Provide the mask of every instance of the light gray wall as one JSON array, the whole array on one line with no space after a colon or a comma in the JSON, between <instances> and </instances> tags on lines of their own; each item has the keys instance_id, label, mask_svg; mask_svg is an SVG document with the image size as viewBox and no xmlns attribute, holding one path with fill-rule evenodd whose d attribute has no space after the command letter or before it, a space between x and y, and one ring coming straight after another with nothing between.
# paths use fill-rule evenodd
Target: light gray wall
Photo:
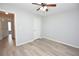
<instances>
[{"instance_id":1,"label":"light gray wall","mask_svg":"<svg viewBox=\"0 0 79 59\"><path fill-rule=\"evenodd\" d=\"M79 9L75 9L73 10L67 11L55 14L51 15L47 17L45 17L43 18L43 22L42 25L43 23L42 30L42 37L49 37L58 41L60 41L71 45L79 47Z\"/></svg>"},{"instance_id":2,"label":"light gray wall","mask_svg":"<svg viewBox=\"0 0 79 59\"><path fill-rule=\"evenodd\" d=\"M33 30L32 31L33 25L32 27L33 23L33 20L32 15L29 14L23 11L19 10L16 12L16 41L17 45L25 42L29 40L32 40L33 36L32 32Z\"/></svg>"},{"instance_id":3,"label":"light gray wall","mask_svg":"<svg viewBox=\"0 0 79 59\"><path fill-rule=\"evenodd\" d=\"M5 10L9 12L12 12L16 14L16 17L15 17L15 24L16 26L15 26L15 31L16 31L16 45L20 45L26 42L33 40L34 38L39 38L40 37L40 33L42 32L40 31L40 19L42 18L39 15L35 15L31 13L26 10L22 9L22 8L19 8L15 6L10 6L10 5L3 5L3 6L0 6L0 7L2 10ZM36 28L34 27L34 22L35 22L35 24L38 25L36 27L38 27L38 28ZM35 28L35 31L34 31L34 28ZM36 32L36 34L34 32ZM36 23L37 22L37 23ZM36 35L37 34L37 35Z\"/></svg>"},{"instance_id":4,"label":"light gray wall","mask_svg":"<svg viewBox=\"0 0 79 59\"><path fill-rule=\"evenodd\" d=\"M34 39L37 38L41 37L40 36L40 26L39 25L40 21L38 20L40 20L39 16L37 16L30 14L26 12L21 11L17 13L16 14L16 30L17 44L24 42L23 43ZM34 27L34 23L36 24L38 28L36 28ZM35 22L37 19L37 23L35 23ZM35 30L34 31L34 29L35 29ZM35 33L36 33L36 34L35 35ZM36 35L37 35L37 36L36 37ZM35 20L35 21L34 21L34 20Z\"/></svg>"}]
</instances>

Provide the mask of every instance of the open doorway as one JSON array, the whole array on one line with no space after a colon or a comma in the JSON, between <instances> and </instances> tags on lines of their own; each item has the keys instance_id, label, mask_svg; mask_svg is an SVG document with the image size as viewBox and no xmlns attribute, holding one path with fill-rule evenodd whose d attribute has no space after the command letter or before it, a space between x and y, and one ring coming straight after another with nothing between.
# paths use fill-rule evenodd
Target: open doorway
<instances>
[{"instance_id":1,"label":"open doorway","mask_svg":"<svg viewBox=\"0 0 79 59\"><path fill-rule=\"evenodd\" d=\"M8 43L13 43L16 47L16 43L15 32L15 14L13 13L9 13L2 11L0 11L0 41L4 43L6 40ZM12 41L14 42L9 42ZM12 44L10 44L10 45L11 45Z\"/></svg>"}]
</instances>

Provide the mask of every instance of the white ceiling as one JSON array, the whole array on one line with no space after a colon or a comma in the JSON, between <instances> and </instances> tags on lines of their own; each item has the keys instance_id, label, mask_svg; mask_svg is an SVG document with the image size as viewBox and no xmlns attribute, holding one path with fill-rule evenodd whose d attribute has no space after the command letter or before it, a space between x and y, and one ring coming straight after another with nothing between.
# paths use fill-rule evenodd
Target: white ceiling
<instances>
[{"instance_id":1,"label":"white ceiling","mask_svg":"<svg viewBox=\"0 0 79 59\"><path fill-rule=\"evenodd\" d=\"M55 4L58 6L54 7L50 7L48 12L41 11L37 11L35 10L41 6L34 5L30 3L1 3L0 6L7 6L5 7L10 6L15 6L15 7L23 9L35 14L38 14L42 16L49 15L61 12L75 9L75 8L79 8L79 4L77 3L59 3Z\"/></svg>"}]
</instances>

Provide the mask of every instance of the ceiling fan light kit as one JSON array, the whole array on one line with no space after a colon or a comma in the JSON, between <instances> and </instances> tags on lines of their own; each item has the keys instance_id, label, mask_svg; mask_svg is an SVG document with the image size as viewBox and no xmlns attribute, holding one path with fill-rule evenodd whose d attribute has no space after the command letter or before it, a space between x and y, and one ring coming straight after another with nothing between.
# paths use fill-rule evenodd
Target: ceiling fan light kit
<instances>
[{"instance_id":1,"label":"ceiling fan light kit","mask_svg":"<svg viewBox=\"0 0 79 59\"><path fill-rule=\"evenodd\" d=\"M45 7L41 7L40 10L45 11L46 11L47 7L48 6L43 6Z\"/></svg>"}]
</instances>

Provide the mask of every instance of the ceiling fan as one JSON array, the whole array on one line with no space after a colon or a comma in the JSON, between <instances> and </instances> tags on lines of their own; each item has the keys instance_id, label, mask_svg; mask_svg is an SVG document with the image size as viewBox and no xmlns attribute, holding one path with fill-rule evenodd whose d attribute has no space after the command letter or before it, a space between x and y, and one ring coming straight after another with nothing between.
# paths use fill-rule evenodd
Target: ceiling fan
<instances>
[{"instance_id":1,"label":"ceiling fan","mask_svg":"<svg viewBox=\"0 0 79 59\"><path fill-rule=\"evenodd\" d=\"M52 4L42 3L41 4L37 3L31 3L35 5L42 6L39 8L35 10L39 11L40 10L48 12L46 11L48 11L48 7L56 7L56 4Z\"/></svg>"}]
</instances>

